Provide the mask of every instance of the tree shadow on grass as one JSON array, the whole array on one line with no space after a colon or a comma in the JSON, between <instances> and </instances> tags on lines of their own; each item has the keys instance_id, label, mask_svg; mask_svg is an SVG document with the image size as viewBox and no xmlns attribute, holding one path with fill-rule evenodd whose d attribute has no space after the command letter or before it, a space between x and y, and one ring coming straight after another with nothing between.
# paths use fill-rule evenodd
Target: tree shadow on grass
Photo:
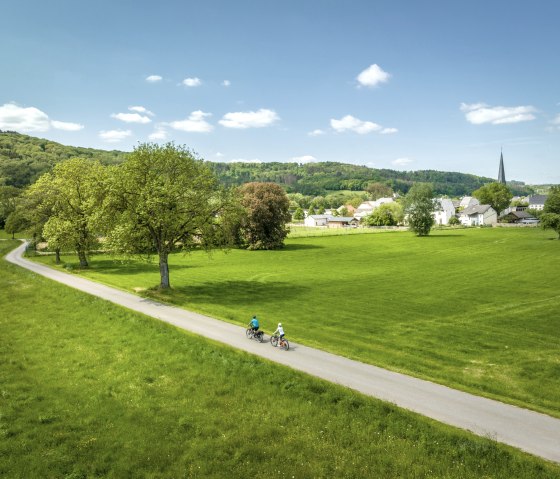
<instances>
[{"instance_id":1,"label":"tree shadow on grass","mask_svg":"<svg viewBox=\"0 0 560 479\"><path fill-rule=\"evenodd\" d=\"M186 306L190 304L203 304L214 303L222 306L236 308L240 306L259 304L276 303L289 300L301 295L309 294L309 288L295 285L285 282L266 282L246 280L247 281L228 281L210 282L198 285L178 286L167 292L147 292L146 296L151 299L161 300Z\"/></svg>"},{"instance_id":2,"label":"tree shadow on grass","mask_svg":"<svg viewBox=\"0 0 560 479\"><path fill-rule=\"evenodd\" d=\"M128 260L116 260L106 259L100 260L96 259L91 262L89 270L110 275L126 275L147 274L152 273L159 274L159 265L157 260L149 262L148 261ZM196 267L192 265L182 264L170 264L170 271L172 275L174 271Z\"/></svg>"},{"instance_id":3,"label":"tree shadow on grass","mask_svg":"<svg viewBox=\"0 0 560 479\"><path fill-rule=\"evenodd\" d=\"M297 243L295 244L290 244L283 246L285 247L276 251L290 251L305 250L318 249L322 249L326 247L314 244L307 244Z\"/></svg>"}]
</instances>

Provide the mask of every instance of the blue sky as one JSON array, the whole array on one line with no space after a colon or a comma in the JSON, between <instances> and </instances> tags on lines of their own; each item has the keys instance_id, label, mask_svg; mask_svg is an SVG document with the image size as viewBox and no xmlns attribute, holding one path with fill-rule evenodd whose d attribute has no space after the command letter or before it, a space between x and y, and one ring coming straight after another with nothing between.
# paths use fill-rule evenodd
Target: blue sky
<instances>
[{"instance_id":1,"label":"blue sky","mask_svg":"<svg viewBox=\"0 0 560 479\"><path fill-rule=\"evenodd\" d=\"M3 3L0 36L0 129L10 129L71 145L130 151L140 141L174 141L188 146L210 161L336 161L403 170L436 169L496 177L502 147L507 178L532 183L560 183L560 64L558 60L560 4L557 0L471 1L284 0L114 1L23 0Z\"/></svg>"}]
</instances>

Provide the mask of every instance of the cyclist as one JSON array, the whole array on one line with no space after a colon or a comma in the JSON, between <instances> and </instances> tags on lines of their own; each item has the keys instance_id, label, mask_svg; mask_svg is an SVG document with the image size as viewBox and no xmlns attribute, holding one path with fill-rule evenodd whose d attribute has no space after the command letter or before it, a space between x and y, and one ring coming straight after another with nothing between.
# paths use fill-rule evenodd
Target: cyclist
<instances>
[{"instance_id":1,"label":"cyclist","mask_svg":"<svg viewBox=\"0 0 560 479\"><path fill-rule=\"evenodd\" d=\"M278 327L277 328L274 332L273 335L277 333L278 333L280 340L281 340L284 338L285 334L281 323L278 323Z\"/></svg>"},{"instance_id":2,"label":"cyclist","mask_svg":"<svg viewBox=\"0 0 560 479\"><path fill-rule=\"evenodd\" d=\"M253 333L256 333L259 329L259 322L256 315L254 315L248 325L248 327L252 329Z\"/></svg>"}]
</instances>

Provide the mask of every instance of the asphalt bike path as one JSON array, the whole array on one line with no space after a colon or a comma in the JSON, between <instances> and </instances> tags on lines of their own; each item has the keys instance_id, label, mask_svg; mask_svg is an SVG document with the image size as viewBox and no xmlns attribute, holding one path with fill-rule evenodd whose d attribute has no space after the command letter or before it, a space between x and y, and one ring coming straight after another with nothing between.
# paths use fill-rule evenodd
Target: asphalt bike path
<instances>
[{"instance_id":1,"label":"asphalt bike path","mask_svg":"<svg viewBox=\"0 0 560 479\"><path fill-rule=\"evenodd\" d=\"M548 460L560 463L560 420L546 415L452 389L438 384L404 375L295 343L290 341L290 350L286 351L246 338L245 328L199 314L144 298L30 261L22 257L27 245L23 244L5 257L8 261L55 281L171 324L183 329L292 368L380 399L436 420L515 447Z\"/></svg>"}]
</instances>

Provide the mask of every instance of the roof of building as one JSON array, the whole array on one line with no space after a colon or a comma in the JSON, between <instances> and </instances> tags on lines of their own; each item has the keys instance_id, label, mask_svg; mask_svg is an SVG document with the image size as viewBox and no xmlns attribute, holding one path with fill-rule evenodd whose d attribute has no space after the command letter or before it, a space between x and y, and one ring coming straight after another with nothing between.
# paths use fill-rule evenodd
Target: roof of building
<instances>
[{"instance_id":1,"label":"roof of building","mask_svg":"<svg viewBox=\"0 0 560 479\"><path fill-rule=\"evenodd\" d=\"M494 210L493 209L490 205L474 205L467 208L460 214L464 215L468 215L467 216L478 214L482 214L486 212L490 209Z\"/></svg>"},{"instance_id":2,"label":"roof of building","mask_svg":"<svg viewBox=\"0 0 560 479\"><path fill-rule=\"evenodd\" d=\"M544 205L545 202L548 197L548 195L533 195L528 197L528 201L529 205L534 204L540 205Z\"/></svg>"}]
</instances>

